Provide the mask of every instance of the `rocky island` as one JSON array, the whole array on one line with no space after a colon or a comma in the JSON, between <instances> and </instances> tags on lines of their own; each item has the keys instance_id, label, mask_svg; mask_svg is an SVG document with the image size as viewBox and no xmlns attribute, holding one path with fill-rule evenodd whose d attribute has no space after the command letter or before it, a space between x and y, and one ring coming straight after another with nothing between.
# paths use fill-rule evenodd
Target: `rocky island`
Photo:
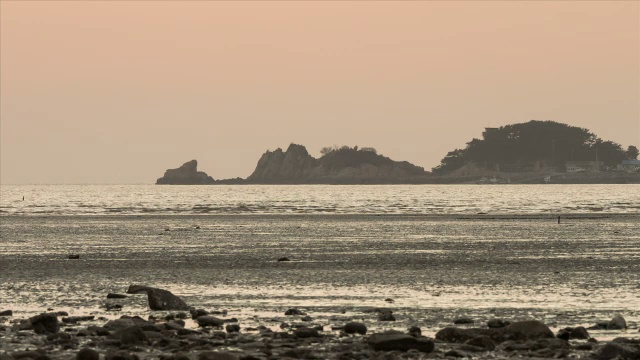
<instances>
[{"instance_id":1,"label":"rocky island","mask_svg":"<svg viewBox=\"0 0 640 360\"><path fill-rule=\"evenodd\" d=\"M192 160L185 163L177 169L167 169L163 177L157 179L156 184L159 185L203 185L216 183L212 177L207 175L205 172L197 171L197 160Z\"/></svg>"},{"instance_id":2,"label":"rocky island","mask_svg":"<svg viewBox=\"0 0 640 360\"><path fill-rule=\"evenodd\" d=\"M405 161L400 162L381 155L374 148L342 147L325 148L321 151L323 156L317 159L310 155L304 146L292 143L285 152L279 148L274 151L268 151L262 155L254 171L247 179L247 183L264 184L380 184L405 183L417 183L424 182L430 174L422 168Z\"/></svg>"}]
</instances>

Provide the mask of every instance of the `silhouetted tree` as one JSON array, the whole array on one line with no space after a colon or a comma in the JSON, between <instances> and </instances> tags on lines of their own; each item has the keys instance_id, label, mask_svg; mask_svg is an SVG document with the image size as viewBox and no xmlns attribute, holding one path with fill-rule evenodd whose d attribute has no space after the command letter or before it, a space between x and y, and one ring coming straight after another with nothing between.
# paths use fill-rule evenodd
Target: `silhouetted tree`
<instances>
[{"instance_id":1,"label":"silhouetted tree","mask_svg":"<svg viewBox=\"0 0 640 360\"><path fill-rule=\"evenodd\" d=\"M640 153L640 152L636 146L630 145L632 146L628 146L626 153L628 159L632 160L637 159L637 158Z\"/></svg>"}]
</instances>

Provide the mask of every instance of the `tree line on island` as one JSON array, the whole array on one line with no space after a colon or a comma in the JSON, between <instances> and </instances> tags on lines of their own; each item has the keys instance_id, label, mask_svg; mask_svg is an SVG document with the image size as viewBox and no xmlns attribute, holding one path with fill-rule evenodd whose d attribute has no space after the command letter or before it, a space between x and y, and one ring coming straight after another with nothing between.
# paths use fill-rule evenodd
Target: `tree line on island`
<instances>
[{"instance_id":1,"label":"tree line on island","mask_svg":"<svg viewBox=\"0 0 640 360\"><path fill-rule=\"evenodd\" d=\"M320 150L321 157L317 158L310 155L304 146L292 143L285 152L279 148L274 151L268 151L262 155L253 173L245 179L240 178L220 180L215 180L203 172L197 171L197 161L193 160L176 169L168 169L155 184L379 184L455 183L473 181L486 176L516 178L530 178L532 174L561 173L567 171L566 166L570 161L595 162L603 164L605 169L613 169L624 160L637 159L639 151L637 147L629 146L626 150L619 144L601 139L588 130L552 121L541 121L533 120L526 123L514 124L496 128L486 128L482 138L469 141L464 149L451 150L431 172L405 161L395 161L377 152L375 148L341 146L325 147ZM590 177L587 182L618 182L622 175L617 173L612 176ZM623 182L636 174L625 173ZM568 183L585 178L565 178Z\"/></svg>"}]
</instances>

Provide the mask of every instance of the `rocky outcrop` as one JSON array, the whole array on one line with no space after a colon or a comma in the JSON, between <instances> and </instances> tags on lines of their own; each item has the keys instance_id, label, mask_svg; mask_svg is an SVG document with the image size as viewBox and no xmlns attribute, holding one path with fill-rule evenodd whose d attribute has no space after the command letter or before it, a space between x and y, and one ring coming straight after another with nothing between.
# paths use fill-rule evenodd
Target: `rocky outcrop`
<instances>
[{"instance_id":1,"label":"rocky outcrop","mask_svg":"<svg viewBox=\"0 0 640 360\"><path fill-rule=\"evenodd\" d=\"M424 182L429 174L422 168L406 162L398 162L378 154L373 149L367 148L362 149L345 147L328 151L325 155L317 159L310 155L303 145L291 144L285 152L279 148L274 151L267 151L259 160L255 170L246 180L250 183L261 183L265 184L274 183L292 184L323 183L333 184L390 183L417 183Z\"/></svg>"},{"instance_id":2,"label":"rocky outcrop","mask_svg":"<svg viewBox=\"0 0 640 360\"><path fill-rule=\"evenodd\" d=\"M146 293L148 296L148 303L151 310L189 310L189 306L184 301L167 290L137 285L131 285L127 291L128 294L135 294Z\"/></svg>"},{"instance_id":3,"label":"rocky outcrop","mask_svg":"<svg viewBox=\"0 0 640 360\"><path fill-rule=\"evenodd\" d=\"M175 169L167 169L163 177L157 179L156 184L161 185L203 185L216 183L212 177L207 175L205 172L197 171L197 160L192 160Z\"/></svg>"}]
</instances>

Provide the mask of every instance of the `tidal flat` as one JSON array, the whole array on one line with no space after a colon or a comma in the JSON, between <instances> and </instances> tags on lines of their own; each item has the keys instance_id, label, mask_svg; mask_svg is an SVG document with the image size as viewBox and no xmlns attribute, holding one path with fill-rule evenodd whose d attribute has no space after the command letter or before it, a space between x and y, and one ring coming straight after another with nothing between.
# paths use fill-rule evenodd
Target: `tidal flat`
<instances>
[{"instance_id":1,"label":"tidal flat","mask_svg":"<svg viewBox=\"0 0 640 360\"><path fill-rule=\"evenodd\" d=\"M466 326L484 327L489 319L540 320L556 332L564 327L591 326L620 314L627 320L627 330L590 330L591 337L606 341L617 337L640 338L638 327L640 320L640 214L564 214L559 225L555 214L506 215L293 215L4 216L0 218L0 310L13 310L13 317L3 317L0 324L8 328L20 320L48 311L66 311L70 316L95 315L94 325L123 315L162 318L169 313L149 310L145 295L131 295L124 299L106 299L107 293L124 293L130 284L147 285L169 290L195 308L221 312L228 318L236 318L242 328L267 327L274 331L288 331L281 324L305 323L302 318L283 315L288 308L299 308L312 318L306 322L334 334L349 320L365 323L370 333L419 327L428 338L460 317L474 321ZM24 350L28 343L9 340L9 330L0 340L4 351ZM397 321L379 321L374 308L391 309ZM120 311L106 310L107 304L123 305ZM198 329L196 322L186 320L185 328ZM73 349L58 351L68 357ZM159 354L146 348L141 354ZM80 259L68 259L70 254L78 254ZM284 256L290 261L277 261Z\"/></svg>"}]
</instances>

